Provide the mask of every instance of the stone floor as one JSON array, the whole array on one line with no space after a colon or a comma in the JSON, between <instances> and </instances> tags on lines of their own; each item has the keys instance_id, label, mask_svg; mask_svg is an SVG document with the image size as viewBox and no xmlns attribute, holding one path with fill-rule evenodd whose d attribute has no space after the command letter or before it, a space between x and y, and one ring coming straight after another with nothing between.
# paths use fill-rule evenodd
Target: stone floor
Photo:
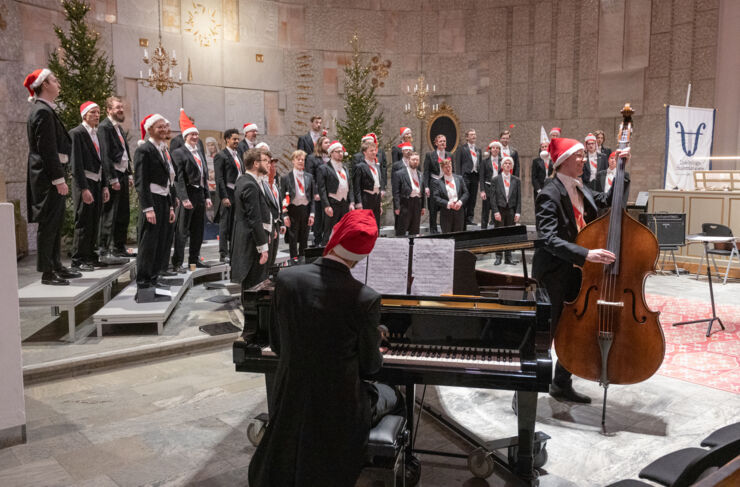
<instances>
[{"instance_id":1,"label":"stone floor","mask_svg":"<svg viewBox=\"0 0 740 487\"><path fill-rule=\"evenodd\" d=\"M265 410L265 391L262 376L234 372L229 348L217 351L28 386L26 393L29 443L0 450L0 485L5 487L26 486L244 486L253 448L246 439L246 427L255 415ZM541 395L538 402L538 429L553 437L548 442L549 459L541 477L541 486L594 486L634 475L650 460L681 447L694 445L716 428L737 420L739 396L656 375L642 384L611 388L608 411L608 428L615 436L606 437L600 433L601 395L598 385L577 379L576 387L592 396L595 404L572 406ZM453 388L431 388L426 395L447 413L486 438L515 435L516 421L510 408L511 392ZM422 455L422 486L494 486L515 485L507 475L497 470L488 480L474 479L463 461ZM454 440L425 418L416 441L418 447L468 452L470 448ZM372 479L361 477L358 486L369 487Z\"/></svg>"},{"instance_id":2,"label":"stone floor","mask_svg":"<svg viewBox=\"0 0 740 487\"><path fill-rule=\"evenodd\" d=\"M264 381L260 375L234 373L229 346L224 349L30 385L26 390L28 443L0 450L0 486L241 486L246 485L246 472L254 448L246 441L246 427L255 415L265 410ZM548 442L549 462L545 465L540 486L595 486L635 475L647 463L660 455L685 446L696 446L710 431L738 419L740 396L657 375L639 385L610 387L607 415L610 437L600 434L601 392L596 384L576 379L576 387L594 397L594 404L573 406L539 395L537 428L553 437ZM204 300L209 296L225 293L197 286L187 293L165 326L162 337L153 329L117 329L101 338L94 337L91 317L95 304L79 314L80 339L72 345L59 341L66 327L66 316L51 318L47 309L21 308L24 361L28 364L108 350L117 350L199 335L198 324L219 321L242 322L236 304L222 305ZM516 434L516 421L511 409L511 392L450 388L430 388L426 397L445 412L488 439ZM487 481L471 477L464 460L422 456L422 486L493 486L516 485L504 472L497 470ZM695 299L709 299L707 281L685 276L651 276L646 283L647 293L691 296ZM417 441L417 447L467 452L469 448L424 417ZM740 286L737 282L714 285L717 302L735 303ZM19 267L21 285L37 277L28 258ZM492 259L483 259L478 265L512 273L519 272L520 266L494 266ZM363 477L357 485L368 487L373 482Z\"/></svg>"}]
</instances>

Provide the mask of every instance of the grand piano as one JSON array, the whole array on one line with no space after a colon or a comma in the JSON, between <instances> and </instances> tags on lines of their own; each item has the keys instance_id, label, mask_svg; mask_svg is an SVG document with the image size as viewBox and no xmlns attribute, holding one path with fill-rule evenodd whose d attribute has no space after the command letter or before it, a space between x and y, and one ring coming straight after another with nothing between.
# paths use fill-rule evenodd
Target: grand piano
<instances>
[{"instance_id":1,"label":"grand piano","mask_svg":"<svg viewBox=\"0 0 740 487\"><path fill-rule=\"evenodd\" d=\"M500 228L424 236L415 238L449 238L455 240L455 254L453 294L441 296L381 295L381 323L389 329L383 367L375 378L379 381L405 387L407 418L414 418L415 411L426 413L472 446L472 452L467 454L416 449L412 441L409 452L467 458L470 471L479 478L489 477L496 464L513 473L526 485L537 484L537 469L547 460L546 443L548 435L535 431L537 393L548 391L552 375L550 320L550 303L546 292L527 276L524 250L541 245L541 241L528 238L525 226ZM427 385L515 390L518 433L515 437L486 441L424 401ZM266 373L268 406L271 401L271 376L277 366L277 358L269 347L270 306L274 281L269 279L242 292L246 335L233 344L233 359L237 371ZM522 251L523 277L475 269L476 255L507 249ZM257 443L261 436L252 424L249 429L250 440ZM320 256L323 249L309 249L307 260ZM425 388L420 399L416 392L417 385ZM264 424L270 419L268 414L257 418ZM413 428L415 420L407 422Z\"/></svg>"}]
</instances>

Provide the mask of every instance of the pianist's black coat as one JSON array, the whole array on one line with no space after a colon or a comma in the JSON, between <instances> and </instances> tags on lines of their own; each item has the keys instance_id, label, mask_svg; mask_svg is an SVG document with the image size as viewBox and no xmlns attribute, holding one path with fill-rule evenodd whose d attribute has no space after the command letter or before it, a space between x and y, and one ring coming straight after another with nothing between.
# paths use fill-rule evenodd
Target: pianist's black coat
<instances>
[{"instance_id":1,"label":"pianist's black coat","mask_svg":"<svg viewBox=\"0 0 740 487\"><path fill-rule=\"evenodd\" d=\"M311 264L284 269L278 275L272 303L276 329L270 329L271 347L280 357L275 379L271 421L249 467L249 485L255 487L353 487L363 465L367 438L371 425L371 404L366 387L361 378L377 372L383 362L379 349L380 337L377 328L380 316L380 295L353 278L345 265L322 257Z\"/></svg>"}]
</instances>

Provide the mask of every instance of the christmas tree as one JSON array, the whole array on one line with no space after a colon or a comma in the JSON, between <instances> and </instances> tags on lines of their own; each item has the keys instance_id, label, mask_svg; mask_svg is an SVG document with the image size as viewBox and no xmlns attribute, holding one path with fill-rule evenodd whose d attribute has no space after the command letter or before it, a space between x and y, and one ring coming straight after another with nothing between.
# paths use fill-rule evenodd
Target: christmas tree
<instances>
[{"instance_id":1,"label":"christmas tree","mask_svg":"<svg viewBox=\"0 0 740 487\"><path fill-rule=\"evenodd\" d=\"M381 109L378 113L378 102L374 87L369 80L371 68L369 64L363 61L360 51L358 38L355 34L350 42L353 50L352 63L344 68L345 75L343 99L344 100L345 118L336 122L338 138L344 145L350 155L360 151L362 136L371 132L375 133L380 140L382 133L382 125L385 120Z\"/></svg>"},{"instance_id":2,"label":"christmas tree","mask_svg":"<svg viewBox=\"0 0 740 487\"><path fill-rule=\"evenodd\" d=\"M106 98L113 93L115 76L114 68L105 55L101 53L97 46L100 34L89 27L84 19L91 8L84 0L63 0L62 5L66 19L69 23L69 33L65 32L60 26L54 25L54 31L58 38L60 47L49 55L48 67L60 81L61 91L57 102L59 106L58 112L67 130L81 124L79 106L90 99L99 105L104 116Z\"/></svg>"}]
</instances>

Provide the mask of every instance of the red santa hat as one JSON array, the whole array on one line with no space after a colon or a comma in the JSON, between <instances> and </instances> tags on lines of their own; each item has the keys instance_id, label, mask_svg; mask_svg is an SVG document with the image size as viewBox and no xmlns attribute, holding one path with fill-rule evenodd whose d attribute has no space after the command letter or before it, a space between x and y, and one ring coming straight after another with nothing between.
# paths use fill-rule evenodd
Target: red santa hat
<instances>
[{"instance_id":1,"label":"red santa hat","mask_svg":"<svg viewBox=\"0 0 740 487\"><path fill-rule=\"evenodd\" d=\"M84 118L87 113L94 108L99 108L99 105L92 101L86 101L80 106L80 110L81 118L85 119Z\"/></svg>"},{"instance_id":2,"label":"red santa hat","mask_svg":"<svg viewBox=\"0 0 740 487\"><path fill-rule=\"evenodd\" d=\"M589 133L585 138L585 142L593 141L596 142L596 138L594 134L593 133Z\"/></svg>"},{"instance_id":3,"label":"red santa hat","mask_svg":"<svg viewBox=\"0 0 740 487\"><path fill-rule=\"evenodd\" d=\"M401 127L400 130L400 136L402 137L406 135L407 133L411 133L411 129L408 127Z\"/></svg>"},{"instance_id":4,"label":"red santa hat","mask_svg":"<svg viewBox=\"0 0 740 487\"><path fill-rule=\"evenodd\" d=\"M548 150L550 157L554 164L555 169L556 168L572 155L580 150L584 150L584 145L575 139L563 138L554 138L549 145Z\"/></svg>"},{"instance_id":5,"label":"red santa hat","mask_svg":"<svg viewBox=\"0 0 740 487\"><path fill-rule=\"evenodd\" d=\"M198 129L194 125L186 114L184 108L180 108L179 122L181 133L184 138L191 133L199 133Z\"/></svg>"},{"instance_id":6,"label":"red santa hat","mask_svg":"<svg viewBox=\"0 0 740 487\"><path fill-rule=\"evenodd\" d=\"M329 241L323 252L324 257L331 251L346 260L357 261L361 260L368 255L372 250L378 237L378 227L372 210L356 210L345 214L342 218L334 227Z\"/></svg>"},{"instance_id":7,"label":"red santa hat","mask_svg":"<svg viewBox=\"0 0 740 487\"><path fill-rule=\"evenodd\" d=\"M141 120L140 124L141 136L141 140L139 141L139 145L145 141L148 130L158 121L162 120L168 123L166 119L162 115L158 114L150 114Z\"/></svg>"},{"instance_id":8,"label":"red santa hat","mask_svg":"<svg viewBox=\"0 0 740 487\"><path fill-rule=\"evenodd\" d=\"M330 154L334 151L338 149L342 150L344 153L344 148L340 141L333 141L328 148L327 152Z\"/></svg>"},{"instance_id":9,"label":"red santa hat","mask_svg":"<svg viewBox=\"0 0 740 487\"><path fill-rule=\"evenodd\" d=\"M514 161L512 157L508 156L504 156L501 161L501 165L502 164L508 161L512 163L513 166L514 162Z\"/></svg>"},{"instance_id":10,"label":"red santa hat","mask_svg":"<svg viewBox=\"0 0 740 487\"><path fill-rule=\"evenodd\" d=\"M39 69L34 71L26 77L23 84L30 93L28 100L32 102L35 98L35 94L34 89L40 86L52 72L47 68Z\"/></svg>"},{"instance_id":11,"label":"red santa hat","mask_svg":"<svg viewBox=\"0 0 740 487\"><path fill-rule=\"evenodd\" d=\"M489 143L488 147L490 148L497 147L501 150L502 148L502 144L497 140L493 140Z\"/></svg>"},{"instance_id":12,"label":"red santa hat","mask_svg":"<svg viewBox=\"0 0 740 487\"><path fill-rule=\"evenodd\" d=\"M615 151L613 151L608 157L608 159L610 159L617 156L617 152Z\"/></svg>"},{"instance_id":13,"label":"red santa hat","mask_svg":"<svg viewBox=\"0 0 740 487\"><path fill-rule=\"evenodd\" d=\"M367 141L371 141L375 144L377 145L378 144L378 140L376 134L372 133L371 133L364 135L361 140L361 144Z\"/></svg>"},{"instance_id":14,"label":"red santa hat","mask_svg":"<svg viewBox=\"0 0 740 487\"><path fill-rule=\"evenodd\" d=\"M244 124L243 129L243 133L245 134L250 131L258 131L258 127L255 123L249 122Z\"/></svg>"},{"instance_id":15,"label":"red santa hat","mask_svg":"<svg viewBox=\"0 0 740 487\"><path fill-rule=\"evenodd\" d=\"M550 130L549 134L551 135L554 133L556 133L559 137L561 133L561 128L557 127L554 127Z\"/></svg>"},{"instance_id":16,"label":"red santa hat","mask_svg":"<svg viewBox=\"0 0 740 487\"><path fill-rule=\"evenodd\" d=\"M398 146L401 150L402 151L413 151L413 145L410 143L407 142L403 143Z\"/></svg>"}]
</instances>

